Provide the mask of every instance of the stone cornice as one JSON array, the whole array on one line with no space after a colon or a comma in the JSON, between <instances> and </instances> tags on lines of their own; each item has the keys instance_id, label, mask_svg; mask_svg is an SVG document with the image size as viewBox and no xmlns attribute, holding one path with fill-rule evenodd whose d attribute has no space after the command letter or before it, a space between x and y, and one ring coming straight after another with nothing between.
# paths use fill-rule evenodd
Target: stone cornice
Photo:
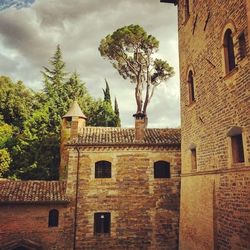
<instances>
[{"instance_id":1,"label":"stone cornice","mask_svg":"<svg viewBox=\"0 0 250 250\"><path fill-rule=\"evenodd\" d=\"M156 144L152 145L138 144L105 144L107 145L93 144L90 145L86 144L66 144L66 147L71 148L79 148L84 151L113 151L117 150L128 151L132 151L136 150L141 151L153 151L159 151L173 150L177 151L180 150L180 145L176 145Z\"/></svg>"}]
</instances>

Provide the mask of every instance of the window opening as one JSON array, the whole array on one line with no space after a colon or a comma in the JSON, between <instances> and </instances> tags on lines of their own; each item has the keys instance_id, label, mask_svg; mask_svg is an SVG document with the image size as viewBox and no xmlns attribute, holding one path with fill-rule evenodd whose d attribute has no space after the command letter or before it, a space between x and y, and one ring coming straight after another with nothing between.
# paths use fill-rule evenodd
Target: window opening
<instances>
[{"instance_id":1,"label":"window opening","mask_svg":"<svg viewBox=\"0 0 250 250\"><path fill-rule=\"evenodd\" d=\"M246 46L246 41L244 32L242 32L239 37L239 46L240 58L242 59L246 57L246 51L247 53Z\"/></svg>"},{"instance_id":2,"label":"window opening","mask_svg":"<svg viewBox=\"0 0 250 250\"><path fill-rule=\"evenodd\" d=\"M70 128L71 126L72 121L72 117L67 117L66 120L66 128Z\"/></svg>"},{"instance_id":3,"label":"window opening","mask_svg":"<svg viewBox=\"0 0 250 250\"><path fill-rule=\"evenodd\" d=\"M154 163L154 178L170 178L170 163L165 161L158 161Z\"/></svg>"},{"instance_id":4,"label":"window opening","mask_svg":"<svg viewBox=\"0 0 250 250\"><path fill-rule=\"evenodd\" d=\"M111 214L107 212L99 212L94 214L94 234L106 234L110 233L111 218Z\"/></svg>"},{"instance_id":5,"label":"window opening","mask_svg":"<svg viewBox=\"0 0 250 250\"><path fill-rule=\"evenodd\" d=\"M197 168L197 159L196 152L196 148L192 148L194 149L191 149L191 164L192 170L196 170Z\"/></svg>"},{"instance_id":6,"label":"window opening","mask_svg":"<svg viewBox=\"0 0 250 250\"><path fill-rule=\"evenodd\" d=\"M111 163L107 161L99 161L95 163L95 178L111 178Z\"/></svg>"},{"instance_id":7,"label":"window opening","mask_svg":"<svg viewBox=\"0 0 250 250\"><path fill-rule=\"evenodd\" d=\"M237 134L239 135L235 135L231 136L232 148L232 150L233 162L236 163L244 162L244 154L243 145L242 134Z\"/></svg>"},{"instance_id":8,"label":"window opening","mask_svg":"<svg viewBox=\"0 0 250 250\"><path fill-rule=\"evenodd\" d=\"M224 40L225 56L226 72L228 73L234 69L236 65L235 64L234 46L233 44L232 31L229 29L227 29L226 33L225 31Z\"/></svg>"},{"instance_id":9,"label":"window opening","mask_svg":"<svg viewBox=\"0 0 250 250\"><path fill-rule=\"evenodd\" d=\"M185 0L185 18L187 19L190 15L190 9L189 0Z\"/></svg>"},{"instance_id":10,"label":"window opening","mask_svg":"<svg viewBox=\"0 0 250 250\"><path fill-rule=\"evenodd\" d=\"M194 102L195 102L195 95L194 82L193 73L190 69L188 76L188 80L189 96L189 100L190 104Z\"/></svg>"},{"instance_id":11,"label":"window opening","mask_svg":"<svg viewBox=\"0 0 250 250\"><path fill-rule=\"evenodd\" d=\"M59 211L55 209L53 209L49 211L49 217L48 226L51 227L56 227L58 226L59 218Z\"/></svg>"}]
</instances>

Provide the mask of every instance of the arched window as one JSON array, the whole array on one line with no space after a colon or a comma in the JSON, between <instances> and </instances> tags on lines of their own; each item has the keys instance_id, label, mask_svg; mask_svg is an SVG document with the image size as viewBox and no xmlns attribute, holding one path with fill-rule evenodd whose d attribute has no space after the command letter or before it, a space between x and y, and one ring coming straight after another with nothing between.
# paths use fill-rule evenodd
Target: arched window
<instances>
[{"instance_id":1,"label":"arched window","mask_svg":"<svg viewBox=\"0 0 250 250\"><path fill-rule=\"evenodd\" d=\"M188 74L188 84L189 98L189 102L190 104L194 102L195 102L195 93L194 82L193 73L191 69Z\"/></svg>"},{"instance_id":2,"label":"arched window","mask_svg":"<svg viewBox=\"0 0 250 250\"><path fill-rule=\"evenodd\" d=\"M224 49L225 57L226 73L228 73L234 69L236 65L235 64L235 60L234 49L232 33L231 29L227 29L224 35Z\"/></svg>"},{"instance_id":3,"label":"arched window","mask_svg":"<svg viewBox=\"0 0 250 250\"><path fill-rule=\"evenodd\" d=\"M57 227L59 222L59 211L55 209L53 209L49 211L49 215L48 226L51 227Z\"/></svg>"},{"instance_id":4,"label":"arched window","mask_svg":"<svg viewBox=\"0 0 250 250\"><path fill-rule=\"evenodd\" d=\"M165 161L158 161L154 163L154 178L170 178L170 163Z\"/></svg>"},{"instance_id":5,"label":"arched window","mask_svg":"<svg viewBox=\"0 0 250 250\"><path fill-rule=\"evenodd\" d=\"M95 178L111 178L111 163L107 161L99 161L95 163Z\"/></svg>"}]
</instances>

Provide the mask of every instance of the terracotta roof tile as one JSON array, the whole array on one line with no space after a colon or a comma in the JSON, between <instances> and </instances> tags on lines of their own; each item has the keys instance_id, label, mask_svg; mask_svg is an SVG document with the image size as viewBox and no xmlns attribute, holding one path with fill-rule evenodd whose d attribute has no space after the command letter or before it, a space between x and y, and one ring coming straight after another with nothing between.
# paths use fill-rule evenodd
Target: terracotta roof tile
<instances>
[{"instance_id":1,"label":"terracotta roof tile","mask_svg":"<svg viewBox=\"0 0 250 250\"><path fill-rule=\"evenodd\" d=\"M20 181L0 180L0 203L10 203L15 202L20 203L27 202L31 203L36 202L68 202L65 196L66 186L66 182L60 181Z\"/></svg>"},{"instance_id":2,"label":"terracotta roof tile","mask_svg":"<svg viewBox=\"0 0 250 250\"><path fill-rule=\"evenodd\" d=\"M145 135L144 140L139 142L135 140L135 130L132 128L125 128L103 127L85 127L82 131L81 135L74 139L69 142L69 144L93 145L103 145L124 144L128 145L135 144L151 145L155 144L156 145L160 144L169 145L180 145L181 139L181 129L169 129L149 128L145 130Z\"/></svg>"}]
</instances>

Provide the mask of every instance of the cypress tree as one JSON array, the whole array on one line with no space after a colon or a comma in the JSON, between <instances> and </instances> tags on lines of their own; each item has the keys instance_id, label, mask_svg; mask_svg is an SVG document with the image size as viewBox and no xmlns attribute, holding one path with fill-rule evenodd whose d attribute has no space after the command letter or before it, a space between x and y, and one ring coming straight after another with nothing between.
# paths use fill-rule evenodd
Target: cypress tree
<instances>
[{"instance_id":1,"label":"cypress tree","mask_svg":"<svg viewBox=\"0 0 250 250\"><path fill-rule=\"evenodd\" d=\"M109 85L106 79L105 78L106 87L105 91L103 88L104 97L104 101L109 102L111 105L111 101L110 90Z\"/></svg>"},{"instance_id":2,"label":"cypress tree","mask_svg":"<svg viewBox=\"0 0 250 250\"><path fill-rule=\"evenodd\" d=\"M114 111L115 113L116 127L121 127L121 123L119 111L118 103L116 98L115 96Z\"/></svg>"}]
</instances>

